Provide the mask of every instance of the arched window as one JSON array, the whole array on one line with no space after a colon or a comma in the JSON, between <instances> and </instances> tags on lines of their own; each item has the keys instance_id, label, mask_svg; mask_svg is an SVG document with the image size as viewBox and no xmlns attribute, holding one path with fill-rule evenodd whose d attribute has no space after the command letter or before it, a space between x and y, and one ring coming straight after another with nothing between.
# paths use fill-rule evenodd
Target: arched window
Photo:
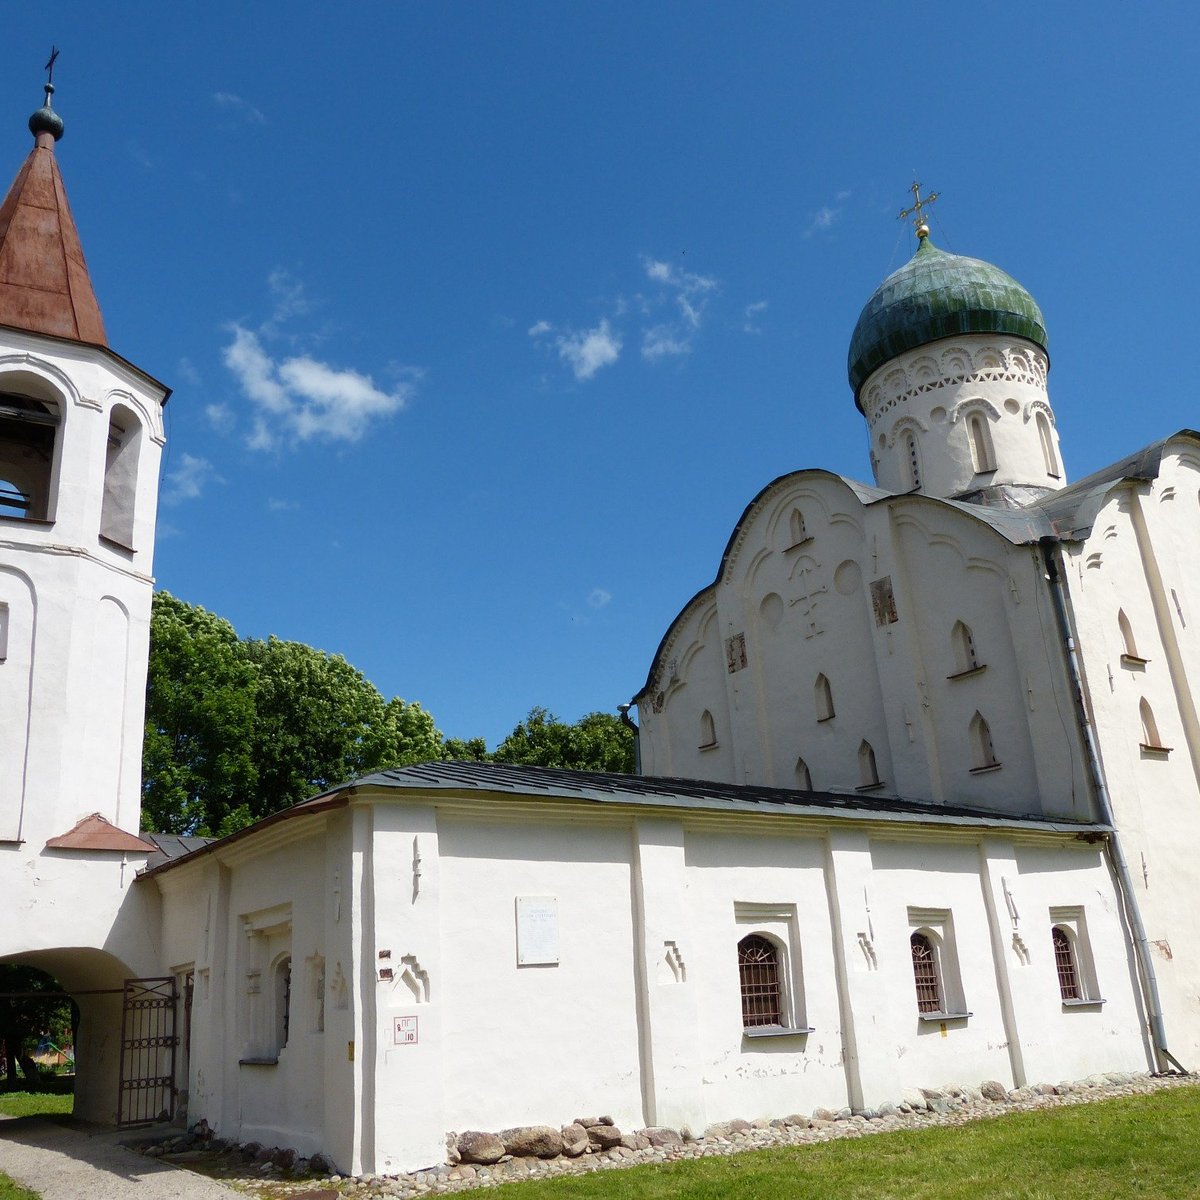
<instances>
[{"instance_id":1,"label":"arched window","mask_svg":"<svg viewBox=\"0 0 1200 1200\"><path fill-rule=\"evenodd\" d=\"M790 515L790 530L791 544L796 545L806 540L807 536L805 522L802 512L799 508L794 508Z\"/></svg>"},{"instance_id":2,"label":"arched window","mask_svg":"<svg viewBox=\"0 0 1200 1200\"><path fill-rule=\"evenodd\" d=\"M273 973L274 995L274 1028L276 1053L287 1046L290 1026L291 978L291 956L285 956L276 962Z\"/></svg>"},{"instance_id":3,"label":"arched window","mask_svg":"<svg viewBox=\"0 0 1200 1200\"><path fill-rule=\"evenodd\" d=\"M995 755L990 729L987 722L977 710L969 723L969 734L972 756L972 770L983 770L1000 765Z\"/></svg>"},{"instance_id":4,"label":"arched window","mask_svg":"<svg viewBox=\"0 0 1200 1200\"><path fill-rule=\"evenodd\" d=\"M939 967L934 939L926 932L918 931L912 934L910 940L912 961L918 1008L918 1013L935 1013L944 1011Z\"/></svg>"},{"instance_id":5,"label":"arched window","mask_svg":"<svg viewBox=\"0 0 1200 1200\"><path fill-rule=\"evenodd\" d=\"M877 786L880 782L874 750L865 739L861 742L858 752L858 761L860 780L860 787L867 788Z\"/></svg>"},{"instance_id":6,"label":"arched window","mask_svg":"<svg viewBox=\"0 0 1200 1200\"><path fill-rule=\"evenodd\" d=\"M1073 939L1065 927L1057 925L1052 928L1052 938L1061 998L1065 1001L1083 999Z\"/></svg>"},{"instance_id":7,"label":"arched window","mask_svg":"<svg viewBox=\"0 0 1200 1200\"><path fill-rule=\"evenodd\" d=\"M111 412L106 452L106 461L100 531L102 536L128 548L132 548L140 443L140 424L133 412L124 406L116 405Z\"/></svg>"},{"instance_id":8,"label":"arched window","mask_svg":"<svg viewBox=\"0 0 1200 1200\"><path fill-rule=\"evenodd\" d=\"M953 627L951 634L951 642L954 664L954 674L964 674L979 668L979 663L971 629L960 619Z\"/></svg>"},{"instance_id":9,"label":"arched window","mask_svg":"<svg viewBox=\"0 0 1200 1200\"><path fill-rule=\"evenodd\" d=\"M803 757L798 757L795 766L795 773L796 789L804 791L808 791L812 790L812 782L810 769Z\"/></svg>"},{"instance_id":10,"label":"arched window","mask_svg":"<svg viewBox=\"0 0 1200 1200\"><path fill-rule=\"evenodd\" d=\"M966 424L973 468L976 473L995 471L996 467L990 433L984 415L977 412L968 416Z\"/></svg>"},{"instance_id":11,"label":"arched window","mask_svg":"<svg viewBox=\"0 0 1200 1200\"><path fill-rule=\"evenodd\" d=\"M1118 624L1123 646L1122 658L1141 665L1147 661L1139 655L1131 623L1122 608L1118 613Z\"/></svg>"},{"instance_id":12,"label":"arched window","mask_svg":"<svg viewBox=\"0 0 1200 1200\"><path fill-rule=\"evenodd\" d=\"M1044 412L1037 411L1035 420L1043 455L1046 473L1053 478L1059 478L1061 474L1056 450L1054 444L1053 434L1048 417Z\"/></svg>"},{"instance_id":13,"label":"arched window","mask_svg":"<svg viewBox=\"0 0 1200 1200\"><path fill-rule=\"evenodd\" d=\"M921 475L919 455L915 435L910 431L904 434L903 443L908 484L910 489L919 489L921 485Z\"/></svg>"},{"instance_id":14,"label":"arched window","mask_svg":"<svg viewBox=\"0 0 1200 1200\"><path fill-rule=\"evenodd\" d=\"M61 419L55 404L11 393L0 393L0 516L44 520L51 519L51 486L57 430Z\"/></svg>"},{"instance_id":15,"label":"arched window","mask_svg":"<svg viewBox=\"0 0 1200 1200\"><path fill-rule=\"evenodd\" d=\"M1143 735L1142 748L1150 750L1165 750L1160 737L1153 711L1148 701L1143 697L1140 702L1140 715Z\"/></svg>"},{"instance_id":16,"label":"arched window","mask_svg":"<svg viewBox=\"0 0 1200 1200\"><path fill-rule=\"evenodd\" d=\"M835 715L834 705L830 683L826 676L822 673L817 676L814 685L814 698L817 722L829 720Z\"/></svg>"},{"instance_id":17,"label":"arched window","mask_svg":"<svg viewBox=\"0 0 1200 1200\"><path fill-rule=\"evenodd\" d=\"M706 709L702 713L700 719L700 739L699 748L708 748L717 745L717 739L714 720L710 711Z\"/></svg>"},{"instance_id":18,"label":"arched window","mask_svg":"<svg viewBox=\"0 0 1200 1200\"><path fill-rule=\"evenodd\" d=\"M738 943L738 961L743 1027L750 1028L783 1024L783 992L779 948L769 939L759 934L750 934Z\"/></svg>"}]
</instances>

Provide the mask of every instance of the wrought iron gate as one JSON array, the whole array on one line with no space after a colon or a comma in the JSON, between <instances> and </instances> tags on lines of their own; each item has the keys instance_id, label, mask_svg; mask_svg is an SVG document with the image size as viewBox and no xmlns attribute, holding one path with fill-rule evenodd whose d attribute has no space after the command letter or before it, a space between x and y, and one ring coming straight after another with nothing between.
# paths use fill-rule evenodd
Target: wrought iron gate
<instances>
[{"instance_id":1,"label":"wrought iron gate","mask_svg":"<svg viewBox=\"0 0 1200 1200\"><path fill-rule=\"evenodd\" d=\"M117 1124L127 1126L168 1120L173 1116L175 1094L176 1018L177 993L175 977L131 979L125 980L123 992L121 1051Z\"/></svg>"}]
</instances>

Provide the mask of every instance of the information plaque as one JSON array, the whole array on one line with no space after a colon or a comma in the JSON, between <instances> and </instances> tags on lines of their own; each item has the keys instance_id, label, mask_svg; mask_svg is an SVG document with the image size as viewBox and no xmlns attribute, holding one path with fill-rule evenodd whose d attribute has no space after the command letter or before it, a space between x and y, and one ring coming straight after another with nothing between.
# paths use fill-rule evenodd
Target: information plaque
<instances>
[{"instance_id":1,"label":"information plaque","mask_svg":"<svg viewBox=\"0 0 1200 1200\"><path fill-rule=\"evenodd\" d=\"M518 966L539 965L559 964L559 942L557 898L542 896L517 896L516 900L517 954Z\"/></svg>"}]
</instances>

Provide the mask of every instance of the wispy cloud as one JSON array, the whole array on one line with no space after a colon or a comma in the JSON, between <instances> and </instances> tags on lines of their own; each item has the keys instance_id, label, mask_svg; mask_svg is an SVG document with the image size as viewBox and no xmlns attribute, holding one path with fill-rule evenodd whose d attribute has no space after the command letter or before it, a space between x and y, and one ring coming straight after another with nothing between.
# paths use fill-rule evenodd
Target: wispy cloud
<instances>
[{"instance_id":1,"label":"wispy cloud","mask_svg":"<svg viewBox=\"0 0 1200 1200\"><path fill-rule=\"evenodd\" d=\"M201 382L201 375L189 357L184 356L178 360L176 370L182 381L193 386L199 386Z\"/></svg>"},{"instance_id":2,"label":"wispy cloud","mask_svg":"<svg viewBox=\"0 0 1200 1200\"><path fill-rule=\"evenodd\" d=\"M260 110L240 96L230 92L220 91L213 94L212 99L218 106L242 116L247 122L262 125L267 124L267 118Z\"/></svg>"},{"instance_id":3,"label":"wispy cloud","mask_svg":"<svg viewBox=\"0 0 1200 1200\"><path fill-rule=\"evenodd\" d=\"M768 309L768 302L764 300L746 305L743 311L743 331L750 334L761 334L761 329L757 324L757 318Z\"/></svg>"},{"instance_id":4,"label":"wispy cloud","mask_svg":"<svg viewBox=\"0 0 1200 1200\"><path fill-rule=\"evenodd\" d=\"M253 449L275 449L284 444L317 440L354 442L361 439L373 422L402 410L411 393L413 384L401 381L389 392L377 386L372 377L350 368L340 368L306 355L277 359L267 352L257 332L236 324L232 328L232 339L222 356L255 410L248 445Z\"/></svg>"},{"instance_id":5,"label":"wispy cloud","mask_svg":"<svg viewBox=\"0 0 1200 1200\"><path fill-rule=\"evenodd\" d=\"M199 498L208 484L223 482L210 461L202 457L195 456L185 452L180 457L179 464L167 473L162 497L164 504L172 505L185 501Z\"/></svg>"},{"instance_id":6,"label":"wispy cloud","mask_svg":"<svg viewBox=\"0 0 1200 1200\"><path fill-rule=\"evenodd\" d=\"M643 257L642 262L645 275L650 282L661 285L675 311L675 317L657 323L643 331L642 356L649 361L691 353L696 335L702 324L709 301L719 286L714 278L687 271L660 260Z\"/></svg>"},{"instance_id":7,"label":"wispy cloud","mask_svg":"<svg viewBox=\"0 0 1200 1200\"><path fill-rule=\"evenodd\" d=\"M590 607L594 609L598 609L603 608L610 604L612 600L611 592L599 587L592 589L587 598L587 602Z\"/></svg>"},{"instance_id":8,"label":"wispy cloud","mask_svg":"<svg viewBox=\"0 0 1200 1200\"><path fill-rule=\"evenodd\" d=\"M540 320L528 329L528 336L536 340L545 338L551 340L561 360L569 366L578 381L590 380L600 369L618 361L622 348L622 338L612 327L608 318L602 318L595 327L579 330L567 328L559 331L548 321Z\"/></svg>"},{"instance_id":9,"label":"wispy cloud","mask_svg":"<svg viewBox=\"0 0 1200 1200\"><path fill-rule=\"evenodd\" d=\"M269 512L280 512L297 510L299 506L298 502L288 500L280 498L270 497L267 501L267 507Z\"/></svg>"},{"instance_id":10,"label":"wispy cloud","mask_svg":"<svg viewBox=\"0 0 1200 1200\"><path fill-rule=\"evenodd\" d=\"M824 205L816 210L803 234L804 238L810 238L816 235L831 230L840 220L843 210L842 205L851 195L850 191L838 191L833 203Z\"/></svg>"}]
</instances>

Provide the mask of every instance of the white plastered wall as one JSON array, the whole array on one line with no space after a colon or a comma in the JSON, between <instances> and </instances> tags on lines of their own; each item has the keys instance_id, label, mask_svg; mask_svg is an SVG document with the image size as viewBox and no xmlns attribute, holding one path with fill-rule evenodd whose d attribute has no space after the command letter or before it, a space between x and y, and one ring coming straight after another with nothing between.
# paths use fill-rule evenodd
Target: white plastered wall
<instances>
[{"instance_id":1,"label":"white plastered wall","mask_svg":"<svg viewBox=\"0 0 1200 1200\"><path fill-rule=\"evenodd\" d=\"M1146 927L1162 999L1170 1050L1189 1069L1200 1062L1200 933L1186 899L1197 891L1196 845L1200 845L1200 730L1196 725L1197 684L1200 679L1200 455L1193 439L1180 439L1166 447L1157 479L1114 487L1094 521L1086 541L1066 546L1068 585L1087 686L1109 790ZM1164 750L1145 749L1140 707L1143 699L1151 706ZM1128 655L1117 616L1123 610L1134 638L1135 656Z\"/></svg>"}]
</instances>

